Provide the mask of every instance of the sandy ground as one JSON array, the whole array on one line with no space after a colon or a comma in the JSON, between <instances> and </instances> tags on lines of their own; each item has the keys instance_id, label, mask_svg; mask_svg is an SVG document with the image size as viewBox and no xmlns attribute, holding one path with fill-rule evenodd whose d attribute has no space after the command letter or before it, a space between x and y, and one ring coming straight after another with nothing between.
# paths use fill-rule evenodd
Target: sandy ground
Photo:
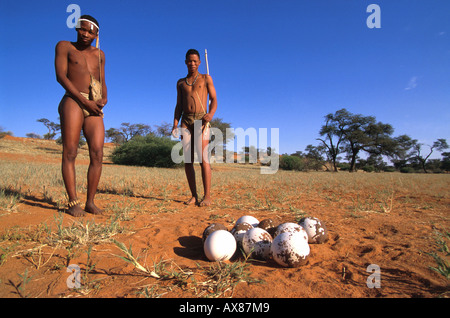
<instances>
[{"instance_id":1,"label":"sandy ground","mask_svg":"<svg viewBox=\"0 0 450 318\"><path fill-rule=\"evenodd\" d=\"M250 214L261 220L271 218L278 223L294 221L289 214L260 210L247 212L231 208L233 199L227 191L215 194L216 203L220 197L229 201L226 209L215 205L205 208L183 205L181 195L164 202L167 213L135 213L132 219L120 223L131 229L115 235L114 239L132 247L133 254L139 257L139 262L150 269L156 264L163 264L179 277L156 278L144 274L118 256L125 256L114 243L105 242L77 247L70 260L70 264L76 264L84 271L91 266L84 282L86 287L78 290L69 289L67 283L69 274L66 261L71 250L68 243L57 246L46 244L45 239L36 239L40 231L45 233L44 225L52 231L56 231L59 213L54 203L48 203L38 195L25 195L14 211L0 211L0 253L4 256L0 269L0 298L28 297L49 298L66 297L152 297L175 298L211 296L215 286L204 270L214 265L204 257L201 238L203 230L211 223L223 223L230 231L234 221L243 215ZM420 197L422 207L428 202L433 203L433 208L420 208L412 202L385 213L368 212L353 218L339 203L331 209L316 208L325 205L322 198L303 203L305 207L318 212L313 215L326 223L329 240L322 244L312 244L308 263L298 268L282 268L272 260L265 262L247 261L246 271L257 283L241 282L221 292L219 297L250 298L425 298L449 297L448 279L429 268L438 266L428 253L437 251L435 232L444 233L449 227L450 196L447 188L438 197ZM8 137L0 140L0 160L4 162L48 162L58 164L60 159L60 149L54 142ZM124 200L144 206L146 201L153 201L148 209L155 209L160 202L156 199L100 193L97 202L99 206L107 206L109 202ZM64 214L63 226L82 223L109 224L112 212L106 210L103 216L88 215L81 220ZM373 272L366 270L371 263L380 267L380 288L369 288L366 281ZM86 149L79 154L77 165L88 165ZM225 263L232 265L244 260L240 258ZM113 145L107 145L107 153ZM450 178L447 174L446 186Z\"/></svg>"}]
</instances>

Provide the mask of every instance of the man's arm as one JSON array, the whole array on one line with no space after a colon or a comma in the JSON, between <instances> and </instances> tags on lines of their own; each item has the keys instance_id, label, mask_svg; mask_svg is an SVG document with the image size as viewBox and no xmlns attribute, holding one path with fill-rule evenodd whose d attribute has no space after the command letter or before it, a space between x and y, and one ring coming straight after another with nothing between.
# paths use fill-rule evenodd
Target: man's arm
<instances>
[{"instance_id":1,"label":"man's arm","mask_svg":"<svg viewBox=\"0 0 450 318\"><path fill-rule=\"evenodd\" d=\"M107 101L107 89L105 77L105 56L104 52L100 50L101 56L101 67L102 85L102 98L101 105L99 105L103 107L106 105Z\"/></svg>"},{"instance_id":2,"label":"man's arm","mask_svg":"<svg viewBox=\"0 0 450 318\"><path fill-rule=\"evenodd\" d=\"M174 113L174 117L172 131L172 135L177 138L178 137L176 132L174 131L177 129L179 121L182 115L182 104L180 88L179 81L177 83L177 101Z\"/></svg>"},{"instance_id":3,"label":"man's arm","mask_svg":"<svg viewBox=\"0 0 450 318\"><path fill-rule=\"evenodd\" d=\"M209 106L209 111L203 118L206 122L210 122L213 118L214 115L217 109L217 100L216 91L214 86L213 81L211 76L207 75L206 78L206 83L207 89L209 96L210 105Z\"/></svg>"}]
</instances>

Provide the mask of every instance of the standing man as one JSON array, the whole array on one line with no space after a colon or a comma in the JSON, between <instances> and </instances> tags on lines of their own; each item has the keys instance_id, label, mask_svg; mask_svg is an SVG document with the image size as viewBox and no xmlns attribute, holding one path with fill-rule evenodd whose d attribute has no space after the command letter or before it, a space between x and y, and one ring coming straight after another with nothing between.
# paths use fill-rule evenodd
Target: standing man
<instances>
[{"instance_id":1,"label":"standing man","mask_svg":"<svg viewBox=\"0 0 450 318\"><path fill-rule=\"evenodd\" d=\"M103 108L107 102L107 91L104 72L105 58L104 52L98 48L99 23L92 16L84 15L80 17L76 27L77 37L77 42L61 41L56 45L55 54L55 68L57 80L66 91L59 105L58 110L60 117L63 148L62 161L62 174L69 201L68 206L68 213L77 217L85 215L85 211L94 214L102 214L101 210L94 204L94 200L102 170L103 150L105 131L103 120ZM84 210L80 207L80 203L76 191L75 163L81 130L82 129L89 148L90 162L87 177L87 197ZM96 38L97 48L90 45Z\"/></svg>"},{"instance_id":2,"label":"standing man","mask_svg":"<svg viewBox=\"0 0 450 318\"><path fill-rule=\"evenodd\" d=\"M188 73L186 77L177 81L177 103L175 108L172 135L176 137L178 136L177 128L181 117L181 136L185 161L185 171L192 197L185 202L185 204L190 204L194 203L200 206L207 206L211 204L211 171L208 153L209 135L209 123L212 119L216 111L217 107L216 91L214 87L212 78L208 75L199 73L198 68L201 63L199 52L193 49L189 49L186 54L185 63L187 67ZM204 189L204 197L199 203L196 187L194 164L194 153L197 152L201 167L203 185ZM208 113L208 94L210 103Z\"/></svg>"}]
</instances>

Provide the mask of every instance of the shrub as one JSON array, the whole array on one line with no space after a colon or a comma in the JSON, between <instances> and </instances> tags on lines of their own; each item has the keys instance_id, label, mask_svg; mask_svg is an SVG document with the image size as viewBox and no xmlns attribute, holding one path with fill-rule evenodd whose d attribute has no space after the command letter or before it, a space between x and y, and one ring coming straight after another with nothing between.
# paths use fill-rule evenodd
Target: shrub
<instances>
[{"instance_id":1,"label":"shrub","mask_svg":"<svg viewBox=\"0 0 450 318\"><path fill-rule=\"evenodd\" d=\"M302 157L285 155L280 158L280 168L286 170L293 170L302 171L305 167Z\"/></svg>"},{"instance_id":2,"label":"shrub","mask_svg":"<svg viewBox=\"0 0 450 318\"><path fill-rule=\"evenodd\" d=\"M412 167L402 167L401 169L400 167L400 172L403 173L414 173L416 172L414 168Z\"/></svg>"},{"instance_id":3,"label":"shrub","mask_svg":"<svg viewBox=\"0 0 450 318\"><path fill-rule=\"evenodd\" d=\"M386 172L394 172L396 171L395 167L391 166L388 166L384 167L383 171Z\"/></svg>"},{"instance_id":4,"label":"shrub","mask_svg":"<svg viewBox=\"0 0 450 318\"><path fill-rule=\"evenodd\" d=\"M337 166L340 171L349 171L350 169L350 164L345 162L343 163L338 163Z\"/></svg>"},{"instance_id":5,"label":"shrub","mask_svg":"<svg viewBox=\"0 0 450 318\"><path fill-rule=\"evenodd\" d=\"M152 135L148 135L146 136L136 136L124 144L114 149L111 158L114 164L139 166L154 167L160 167L169 168L177 166L171 159L171 154L172 148L177 142L172 140L168 137L159 137Z\"/></svg>"},{"instance_id":6,"label":"shrub","mask_svg":"<svg viewBox=\"0 0 450 318\"><path fill-rule=\"evenodd\" d=\"M375 167L372 165L367 165L363 167L362 170L366 172L373 172L375 171Z\"/></svg>"}]
</instances>

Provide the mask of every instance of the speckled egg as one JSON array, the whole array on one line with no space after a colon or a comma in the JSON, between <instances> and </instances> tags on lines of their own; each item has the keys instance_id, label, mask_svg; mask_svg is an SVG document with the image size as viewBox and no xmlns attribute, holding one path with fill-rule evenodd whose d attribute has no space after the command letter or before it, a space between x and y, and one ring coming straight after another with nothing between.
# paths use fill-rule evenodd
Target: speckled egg
<instances>
[{"instance_id":1,"label":"speckled egg","mask_svg":"<svg viewBox=\"0 0 450 318\"><path fill-rule=\"evenodd\" d=\"M248 255L251 254L251 258L261 260L266 260L270 258L270 251L272 240L271 235L266 231L260 228L256 227L256 228L251 229L244 234L242 244L244 252Z\"/></svg>"},{"instance_id":2,"label":"speckled egg","mask_svg":"<svg viewBox=\"0 0 450 318\"><path fill-rule=\"evenodd\" d=\"M206 239L204 243L204 252L207 258L211 261L224 261L228 260L232 257L236 250L236 241L231 233L226 230L216 230L209 235Z\"/></svg>"},{"instance_id":3,"label":"speckled egg","mask_svg":"<svg viewBox=\"0 0 450 318\"><path fill-rule=\"evenodd\" d=\"M273 220L269 218L270 219L265 219L261 221L258 225L258 227L263 229L267 231L273 237L276 230L276 228L275 224Z\"/></svg>"},{"instance_id":4,"label":"speckled egg","mask_svg":"<svg viewBox=\"0 0 450 318\"><path fill-rule=\"evenodd\" d=\"M274 237L276 237L281 234L287 232L292 233L296 233L296 232L302 235L307 241L308 237L306 231L300 225L296 223L290 222L286 222L288 223L283 223L278 226L274 234Z\"/></svg>"},{"instance_id":5,"label":"speckled egg","mask_svg":"<svg viewBox=\"0 0 450 318\"><path fill-rule=\"evenodd\" d=\"M235 226L236 225L240 223L245 222L250 224L254 227L257 227L259 223L259 220L254 217L249 215L246 215L241 217L235 222Z\"/></svg>"},{"instance_id":6,"label":"speckled egg","mask_svg":"<svg viewBox=\"0 0 450 318\"><path fill-rule=\"evenodd\" d=\"M276 236L272 243L271 250L271 254L273 259L280 265L284 267L297 267L303 265L307 263L307 259L310 254L310 248L307 240L301 233L297 232L285 232Z\"/></svg>"},{"instance_id":7,"label":"speckled egg","mask_svg":"<svg viewBox=\"0 0 450 318\"><path fill-rule=\"evenodd\" d=\"M231 233L235 238L238 246L238 248L242 248L242 242L244 234L249 230L253 228L254 227L250 224L246 222L242 222L242 223L237 224L232 228Z\"/></svg>"},{"instance_id":8,"label":"speckled egg","mask_svg":"<svg viewBox=\"0 0 450 318\"><path fill-rule=\"evenodd\" d=\"M212 224L211 224L204 229L202 237L202 242L204 243L207 237L212 233L217 230L227 230L225 226L222 224L218 223L214 223Z\"/></svg>"},{"instance_id":9,"label":"speckled egg","mask_svg":"<svg viewBox=\"0 0 450 318\"><path fill-rule=\"evenodd\" d=\"M328 238L328 233L326 228L323 222L322 222L318 219L314 217L304 217L306 218L302 218L299 222L299 225L303 227L305 230L308 236L308 242L311 243L316 243L320 244L325 242Z\"/></svg>"}]
</instances>

